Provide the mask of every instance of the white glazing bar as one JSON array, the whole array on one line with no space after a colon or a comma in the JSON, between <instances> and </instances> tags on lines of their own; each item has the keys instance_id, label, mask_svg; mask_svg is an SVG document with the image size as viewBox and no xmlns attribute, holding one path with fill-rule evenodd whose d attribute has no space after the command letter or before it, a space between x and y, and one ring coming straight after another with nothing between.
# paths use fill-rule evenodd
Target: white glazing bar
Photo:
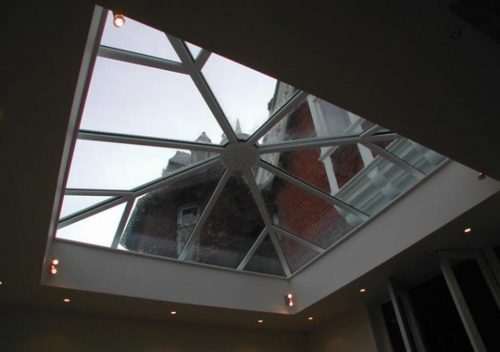
<instances>
[{"instance_id":1,"label":"white glazing bar","mask_svg":"<svg viewBox=\"0 0 500 352\"><path fill-rule=\"evenodd\" d=\"M443 253L439 253L440 267L454 302L469 339L472 346L475 352L486 352L487 350L481 337L471 313L460 288L456 278L449 260Z\"/></svg>"},{"instance_id":2,"label":"white glazing bar","mask_svg":"<svg viewBox=\"0 0 500 352\"><path fill-rule=\"evenodd\" d=\"M334 146L356 144L361 140L357 136L353 137L350 137L342 137L320 138L313 138L280 143L275 144L263 145L259 145L259 150L260 154L271 153L286 151L291 151L299 149L308 149L317 147Z\"/></svg>"},{"instance_id":3,"label":"white glazing bar","mask_svg":"<svg viewBox=\"0 0 500 352\"><path fill-rule=\"evenodd\" d=\"M244 176L247 181L250 190L264 223L268 230L271 240L280 260L281 264L286 276L288 277L291 275L291 271L285 257L278 240L275 235L275 232L272 220L264 200L256 182L254 176L249 169L244 172Z\"/></svg>"},{"instance_id":4,"label":"white glazing bar","mask_svg":"<svg viewBox=\"0 0 500 352\"><path fill-rule=\"evenodd\" d=\"M244 257L241 261L237 268L237 270L243 270L255 253L265 238L268 233L267 229L265 226L264 228L255 241Z\"/></svg>"},{"instance_id":5,"label":"white glazing bar","mask_svg":"<svg viewBox=\"0 0 500 352\"><path fill-rule=\"evenodd\" d=\"M177 62L165 59L155 57L138 53L132 52L125 50L101 45L98 52L98 56L101 57L143 66L185 74L187 74L187 70L183 66L182 64Z\"/></svg>"},{"instance_id":6,"label":"white glazing bar","mask_svg":"<svg viewBox=\"0 0 500 352\"><path fill-rule=\"evenodd\" d=\"M86 218L113 207L127 201L127 198L121 197L120 198L116 198L100 203L94 207L90 208L84 210L71 215L60 220L57 228L60 229L70 225Z\"/></svg>"},{"instance_id":7,"label":"white glazing bar","mask_svg":"<svg viewBox=\"0 0 500 352\"><path fill-rule=\"evenodd\" d=\"M132 190L132 191L136 197L157 189L161 188L167 185L182 179L188 178L192 175L199 173L205 170L207 170L220 164L220 157L217 156L199 163L194 164L186 168L174 173L168 175L159 179L140 186Z\"/></svg>"},{"instance_id":8,"label":"white glazing bar","mask_svg":"<svg viewBox=\"0 0 500 352\"><path fill-rule=\"evenodd\" d=\"M486 259L480 251L476 251L478 252L476 258L480 269L490 290L499 310L500 310L500 287Z\"/></svg>"},{"instance_id":9,"label":"white glazing bar","mask_svg":"<svg viewBox=\"0 0 500 352\"><path fill-rule=\"evenodd\" d=\"M200 70L192 58L185 44L180 39L167 35L168 38L187 71L193 80L194 83L198 89L221 128L228 140L233 143L237 143L237 137L229 122Z\"/></svg>"},{"instance_id":10,"label":"white glazing bar","mask_svg":"<svg viewBox=\"0 0 500 352\"><path fill-rule=\"evenodd\" d=\"M148 137L114 133L94 131L84 130L80 130L78 134L78 139L104 142L108 142L137 145L157 147L196 150L214 152L219 152L223 150L222 146L208 144L195 142L191 142L167 139Z\"/></svg>"},{"instance_id":11,"label":"white glazing bar","mask_svg":"<svg viewBox=\"0 0 500 352\"><path fill-rule=\"evenodd\" d=\"M262 137L271 129L283 118L285 117L306 100L308 95L307 93L302 91L298 91L294 96L279 109L262 125L257 130L253 135L248 138L248 143L252 144L256 144L261 137Z\"/></svg>"},{"instance_id":12,"label":"white glazing bar","mask_svg":"<svg viewBox=\"0 0 500 352\"><path fill-rule=\"evenodd\" d=\"M185 260L193 244L198 238L205 223L218 200L225 186L231 175L230 171L226 169L224 173L218 183L205 208L201 214L191 233L188 238L178 257L179 260Z\"/></svg>"},{"instance_id":13,"label":"white glazing bar","mask_svg":"<svg viewBox=\"0 0 500 352\"><path fill-rule=\"evenodd\" d=\"M130 197L127 202L126 206L122 215L114 236L111 246L111 248L116 249L118 246L121 237L126 225L133 207L134 203L134 198Z\"/></svg>"},{"instance_id":14,"label":"white glazing bar","mask_svg":"<svg viewBox=\"0 0 500 352\"><path fill-rule=\"evenodd\" d=\"M198 55L195 61L195 63L198 69L201 71L205 64L208 60L211 54L211 52L204 49L202 49Z\"/></svg>"},{"instance_id":15,"label":"white glazing bar","mask_svg":"<svg viewBox=\"0 0 500 352\"><path fill-rule=\"evenodd\" d=\"M496 254L494 249L490 247L485 249L484 248L483 252L487 261L489 265L492 270L493 274L495 277L498 285L500 285L500 261Z\"/></svg>"},{"instance_id":16,"label":"white glazing bar","mask_svg":"<svg viewBox=\"0 0 500 352\"><path fill-rule=\"evenodd\" d=\"M87 189L71 188L67 188L64 193L65 196L97 196L124 197L134 194L130 191L119 190L97 189Z\"/></svg>"},{"instance_id":17,"label":"white glazing bar","mask_svg":"<svg viewBox=\"0 0 500 352\"><path fill-rule=\"evenodd\" d=\"M318 197L333 205L337 206L355 215L364 221L370 217L368 215L344 202L326 193L286 172L264 161L260 160L258 163L258 166L270 172L304 190Z\"/></svg>"},{"instance_id":18,"label":"white glazing bar","mask_svg":"<svg viewBox=\"0 0 500 352\"><path fill-rule=\"evenodd\" d=\"M311 242L304 239L293 233L278 226L274 225L274 228L276 232L295 241L300 243L306 247L315 251L319 253L323 253L327 250Z\"/></svg>"},{"instance_id":19,"label":"white glazing bar","mask_svg":"<svg viewBox=\"0 0 500 352\"><path fill-rule=\"evenodd\" d=\"M367 141L361 141L361 144L374 151L379 154L382 158L386 159L415 177L419 180L426 175L408 163L385 149L371 142Z\"/></svg>"},{"instance_id":20,"label":"white glazing bar","mask_svg":"<svg viewBox=\"0 0 500 352\"><path fill-rule=\"evenodd\" d=\"M359 137L362 139L365 139L374 134L381 129L383 128L378 125L374 125L361 133Z\"/></svg>"}]
</instances>

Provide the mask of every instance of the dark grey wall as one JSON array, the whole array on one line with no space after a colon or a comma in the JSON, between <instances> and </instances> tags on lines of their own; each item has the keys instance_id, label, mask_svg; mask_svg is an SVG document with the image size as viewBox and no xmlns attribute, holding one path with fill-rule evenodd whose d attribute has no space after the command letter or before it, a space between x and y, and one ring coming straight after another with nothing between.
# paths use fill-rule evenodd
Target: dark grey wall
<instances>
[{"instance_id":1,"label":"dark grey wall","mask_svg":"<svg viewBox=\"0 0 500 352\"><path fill-rule=\"evenodd\" d=\"M116 317L112 318L44 310L36 310L5 306L0 309L0 352L19 351L49 351L54 352L115 351L126 352L130 351L153 352L198 352L202 351L233 352L269 352L274 351L307 352L305 335L297 332L284 332L261 329L238 329L225 327L138 320Z\"/></svg>"}]
</instances>

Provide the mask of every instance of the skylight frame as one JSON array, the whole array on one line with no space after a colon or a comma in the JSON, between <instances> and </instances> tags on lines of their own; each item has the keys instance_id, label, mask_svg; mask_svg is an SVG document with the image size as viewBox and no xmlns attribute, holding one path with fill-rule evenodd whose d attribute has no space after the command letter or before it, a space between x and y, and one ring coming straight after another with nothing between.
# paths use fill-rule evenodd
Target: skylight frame
<instances>
[{"instance_id":1,"label":"skylight frame","mask_svg":"<svg viewBox=\"0 0 500 352\"><path fill-rule=\"evenodd\" d=\"M377 134L382 127L375 125L363 133L355 137L336 137L307 139L271 144L259 145L258 141L279 122L307 99L308 93L299 90L249 137L244 141L239 139L201 72L211 53L203 48L194 59L184 41L166 34L181 61L180 63L106 46L99 46L93 58L94 63L97 56L188 75L192 78L195 84L228 140L225 146L163 138L159 138L86 130L76 130L73 134L71 151L73 151L77 139L138 145L206 151L219 153L218 155L206 160L189 166L181 170L129 190L75 189L64 189L64 195L105 195L114 197L59 220L59 227L64 227L104 210L125 202L126 206L118 226L111 249L117 249L120 237L125 227L134 203L140 196L220 163L220 154L227 145L241 142L257 146L260 154L318 147L328 147L360 143L405 171L420 179L432 174L439 166L426 175L412 165L372 142L401 137L393 132ZM270 237L287 278L291 278L350 235L355 232L371 218L375 217L397 200L399 196L385 206L372 217L356 208L273 165L259 159L258 165L278 177L283 178L307 192L360 217L364 221L352 229L339 240L327 248L320 247L274 224L252 172L248 169L243 173L265 226L253 245L235 269L224 268L207 264L183 261L188 248L197 237L230 176L230 171L226 169L210 199L177 259L153 256L156 258L172 260L197 265L208 266L220 269L240 271L251 274L283 278L272 274L251 272L243 270L266 236ZM318 253L315 258L292 274L290 268L277 238L277 234L287 237L304 245ZM94 45L98 45L104 26L104 18L100 23L100 32ZM86 80L90 81L92 70L88 70ZM80 109L79 120L84 109ZM69 166L66 171L66 180L69 170ZM82 101L86 100L84 93Z\"/></svg>"}]
</instances>

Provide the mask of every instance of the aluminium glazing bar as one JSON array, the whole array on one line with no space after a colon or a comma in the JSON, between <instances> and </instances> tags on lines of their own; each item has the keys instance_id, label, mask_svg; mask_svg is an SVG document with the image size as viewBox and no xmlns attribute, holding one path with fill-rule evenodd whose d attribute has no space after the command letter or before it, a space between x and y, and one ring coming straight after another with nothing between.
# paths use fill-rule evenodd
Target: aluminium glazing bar
<instances>
[{"instance_id":1,"label":"aluminium glazing bar","mask_svg":"<svg viewBox=\"0 0 500 352\"><path fill-rule=\"evenodd\" d=\"M358 136L352 136L348 137L341 137L319 138L315 138L299 140L281 143L273 144L260 145L258 149L261 154L270 153L280 152L285 151L291 151L299 149L306 149L318 147L333 146L354 144L359 142L360 140Z\"/></svg>"},{"instance_id":2,"label":"aluminium glazing bar","mask_svg":"<svg viewBox=\"0 0 500 352\"><path fill-rule=\"evenodd\" d=\"M420 171L410 164L383 148L377 145L372 142L367 141L363 141L360 143L379 154L382 158L386 159L394 164L412 175L418 179L421 179L426 175Z\"/></svg>"},{"instance_id":3,"label":"aluminium glazing bar","mask_svg":"<svg viewBox=\"0 0 500 352\"><path fill-rule=\"evenodd\" d=\"M252 136L250 136L247 142L251 144L256 144L261 137L263 136L271 129L282 119L292 112L293 110L307 99L308 93L302 91L298 91L294 96L279 109L263 124L257 130Z\"/></svg>"},{"instance_id":4,"label":"aluminium glazing bar","mask_svg":"<svg viewBox=\"0 0 500 352\"><path fill-rule=\"evenodd\" d=\"M130 197L127 202L127 204L121 217L114 236L111 246L111 248L115 249L117 248L123 232L127 223L134 204L134 198Z\"/></svg>"},{"instance_id":5,"label":"aluminium glazing bar","mask_svg":"<svg viewBox=\"0 0 500 352\"><path fill-rule=\"evenodd\" d=\"M243 270L255 253L265 238L268 232L266 227L264 227L264 228L257 238L255 242L253 243L251 247L247 252L244 257L241 261L237 268L237 270Z\"/></svg>"},{"instance_id":6,"label":"aluminium glazing bar","mask_svg":"<svg viewBox=\"0 0 500 352\"><path fill-rule=\"evenodd\" d=\"M387 132L385 133L376 133L366 137L365 140L368 141L381 141L395 139L400 138L402 137L398 134L394 132Z\"/></svg>"},{"instance_id":7,"label":"aluminium glazing bar","mask_svg":"<svg viewBox=\"0 0 500 352\"><path fill-rule=\"evenodd\" d=\"M200 173L213 167L220 164L220 158L218 156L190 166L173 173L161 178L145 184L133 189L134 196L138 197L144 194L166 186L167 185L177 181L183 179L187 178L195 174Z\"/></svg>"},{"instance_id":8,"label":"aluminium glazing bar","mask_svg":"<svg viewBox=\"0 0 500 352\"><path fill-rule=\"evenodd\" d=\"M287 277L291 276L291 271L285 257L278 240L275 235L275 232L272 220L268 210L261 193L255 180L253 173L248 169L244 172L244 176L248 183L250 190L264 223L268 230L271 240L280 260L283 269Z\"/></svg>"},{"instance_id":9,"label":"aluminium glazing bar","mask_svg":"<svg viewBox=\"0 0 500 352\"><path fill-rule=\"evenodd\" d=\"M58 225L58 229L68 226L79 221L91 216L120 204L126 202L128 198L120 197L118 198L114 198L100 203L95 206L88 208L64 218L59 221Z\"/></svg>"},{"instance_id":10,"label":"aluminium glazing bar","mask_svg":"<svg viewBox=\"0 0 500 352\"><path fill-rule=\"evenodd\" d=\"M381 129L382 129L382 127L378 125L373 125L375 126L372 126L366 130L364 131L359 135L360 139L365 139L370 136L374 134Z\"/></svg>"},{"instance_id":11,"label":"aluminium glazing bar","mask_svg":"<svg viewBox=\"0 0 500 352\"><path fill-rule=\"evenodd\" d=\"M195 61L195 64L200 71L208 60L211 54L211 52L204 49L202 49L198 55Z\"/></svg>"},{"instance_id":12,"label":"aluminium glazing bar","mask_svg":"<svg viewBox=\"0 0 500 352\"><path fill-rule=\"evenodd\" d=\"M155 57L138 53L132 52L126 50L100 45L97 56L101 57L143 66L164 70L170 71L178 73L187 74L187 70L183 66L182 64L177 62L165 59Z\"/></svg>"},{"instance_id":13,"label":"aluminium glazing bar","mask_svg":"<svg viewBox=\"0 0 500 352\"><path fill-rule=\"evenodd\" d=\"M193 81L215 118L218 122L223 132L230 142L237 143L237 137L218 102L201 72L192 58L185 44L180 39L167 35L167 36L173 47Z\"/></svg>"},{"instance_id":14,"label":"aluminium glazing bar","mask_svg":"<svg viewBox=\"0 0 500 352\"><path fill-rule=\"evenodd\" d=\"M275 225L273 226L276 232L277 233L293 240L300 243L306 247L315 251L319 253L323 253L327 250L309 241L304 239L293 233L278 226Z\"/></svg>"},{"instance_id":15,"label":"aluminium glazing bar","mask_svg":"<svg viewBox=\"0 0 500 352\"><path fill-rule=\"evenodd\" d=\"M405 315L404 316L404 311L402 306L400 300L398 300L398 290L395 286L392 280L389 278L387 281L387 286L392 304L396 317L399 329L402 337L406 352L416 352L414 345L413 339L410 331L408 322Z\"/></svg>"},{"instance_id":16,"label":"aluminium glazing bar","mask_svg":"<svg viewBox=\"0 0 500 352\"><path fill-rule=\"evenodd\" d=\"M124 197L134 194L130 191L122 190L95 189L89 189L71 188L67 188L64 192L64 196L101 196L120 197Z\"/></svg>"},{"instance_id":17,"label":"aluminium glazing bar","mask_svg":"<svg viewBox=\"0 0 500 352\"><path fill-rule=\"evenodd\" d=\"M280 169L264 161L260 160L257 165L268 171L273 173L279 177L306 191L320 198L333 205L343 209L357 216L364 221L370 217L360 210L355 208L348 204L315 187Z\"/></svg>"},{"instance_id":18,"label":"aluminium glazing bar","mask_svg":"<svg viewBox=\"0 0 500 352\"><path fill-rule=\"evenodd\" d=\"M230 171L226 169L223 174L216 187L208 202L189 236L178 257L179 260L185 260L193 244L198 238L205 223L211 213L231 175Z\"/></svg>"},{"instance_id":19,"label":"aluminium glazing bar","mask_svg":"<svg viewBox=\"0 0 500 352\"><path fill-rule=\"evenodd\" d=\"M147 146L169 148L173 148L195 150L214 152L219 152L223 150L223 146L195 142L191 142L167 139L131 135L114 133L84 130L80 130L78 134L78 139L105 142L129 144Z\"/></svg>"}]
</instances>

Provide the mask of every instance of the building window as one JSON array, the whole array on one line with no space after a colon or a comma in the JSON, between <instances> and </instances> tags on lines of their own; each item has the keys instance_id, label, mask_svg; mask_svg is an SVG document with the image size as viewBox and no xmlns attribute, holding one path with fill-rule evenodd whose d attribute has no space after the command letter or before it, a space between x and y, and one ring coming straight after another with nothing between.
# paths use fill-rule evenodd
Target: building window
<instances>
[{"instance_id":1,"label":"building window","mask_svg":"<svg viewBox=\"0 0 500 352\"><path fill-rule=\"evenodd\" d=\"M177 254L180 254L190 235L199 217L199 207L195 204L189 204L191 205L184 206L179 209L178 218L177 243Z\"/></svg>"}]
</instances>

